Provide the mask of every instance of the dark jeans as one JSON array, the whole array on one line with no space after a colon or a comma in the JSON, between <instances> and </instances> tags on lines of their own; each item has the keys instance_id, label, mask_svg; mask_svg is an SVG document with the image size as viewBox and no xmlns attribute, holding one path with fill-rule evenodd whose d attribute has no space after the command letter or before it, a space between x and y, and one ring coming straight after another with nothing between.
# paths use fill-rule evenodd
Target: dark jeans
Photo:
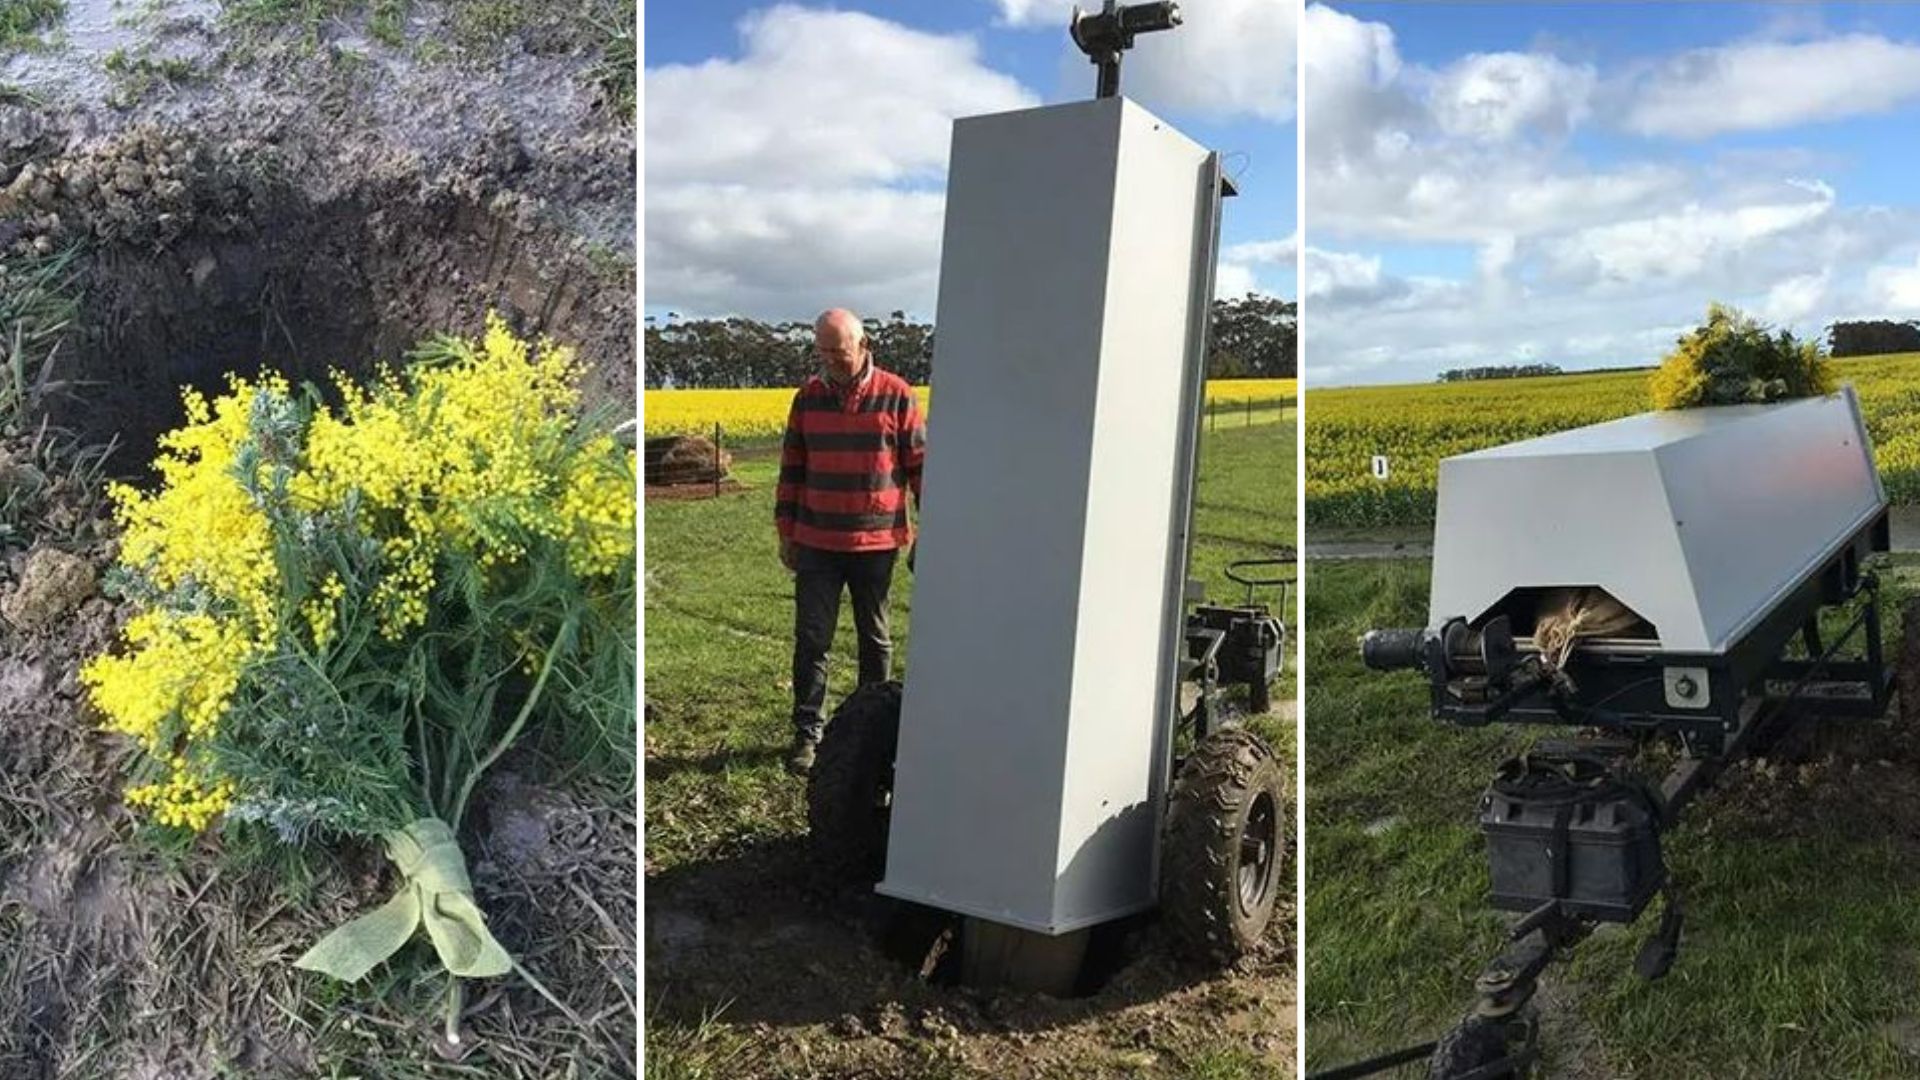
<instances>
[{"instance_id":1,"label":"dark jeans","mask_svg":"<svg viewBox=\"0 0 1920 1080\"><path fill-rule=\"evenodd\" d=\"M836 630L843 588L851 596L858 643L859 685L885 681L890 675L892 646L888 624L888 594L898 551L838 552L797 546L795 586L796 606L793 670L794 705L792 718L796 729L818 739L826 724L822 714L827 690L827 656Z\"/></svg>"}]
</instances>

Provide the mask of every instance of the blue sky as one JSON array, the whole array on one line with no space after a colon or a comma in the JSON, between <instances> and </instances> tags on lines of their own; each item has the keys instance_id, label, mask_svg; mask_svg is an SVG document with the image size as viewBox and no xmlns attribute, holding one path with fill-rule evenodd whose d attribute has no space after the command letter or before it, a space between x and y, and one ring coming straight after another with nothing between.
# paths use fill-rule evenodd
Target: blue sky
<instances>
[{"instance_id":1,"label":"blue sky","mask_svg":"<svg viewBox=\"0 0 1920 1080\"><path fill-rule=\"evenodd\" d=\"M856 1L832 4L716 2L649 5L644 26L646 219L645 313L800 318L837 303L878 315L897 308L930 319L936 282L947 131L953 117L1091 97L1095 71L1065 35L1071 0ZM1143 37L1123 67L1123 91L1206 145L1222 150L1242 189L1223 221L1222 295L1255 291L1291 297L1295 290L1296 131L1293 116L1296 8L1279 0L1185 0L1186 25L1168 34Z\"/></svg>"},{"instance_id":2,"label":"blue sky","mask_svg":"<svg viewBox=\"0 0 1920 1080\"><path fill-rule=\"evenodd\" d=\"M1319 385L1427 380L1446 367L1535 361L1575 368L1650 363L1715 300L1735 303L1764 319L1816 337L1835 318L1920 318L1920 5L1312 3L1302 26L1307 123L1304 314L1307 377Z\"/></svg>"}]
</instances>

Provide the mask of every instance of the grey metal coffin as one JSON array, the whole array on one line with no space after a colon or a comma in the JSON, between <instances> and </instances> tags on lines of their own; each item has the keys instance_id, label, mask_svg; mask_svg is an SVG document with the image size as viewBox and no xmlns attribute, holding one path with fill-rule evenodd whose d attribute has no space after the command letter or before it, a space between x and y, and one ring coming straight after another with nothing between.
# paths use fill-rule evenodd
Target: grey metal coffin
<instances>
[{"instance_id":1,"label":"grey metal coffin","mask_svg":"<svg viewBox=\"0 0 1920 1080\"><path fill-rule=\"evenodd\" d=\"M1182 441L1192 437L1186 371L1200 347L1212 260L1216 176L1207 151L1130 101L1112 98L957 121L949 174L925 491L887 862L881 893L1044 933L1063 933L1153 906L1173 652L1190 483Z\"/></svg>"},{"instance_id":2,"label":"grey metal coffin","mask_svg":"<svg viewBox=\"0 0 1920 1080\"><path fill-rule=\"evenodd\" d=\"M1652 624L1659 646L1666 651L1723 654L1788 593L1820 568L1887 504L1854 390L1849 386L1834 394L1776 404L1727 406L1647 413L1448 458L1440 463L1430 615L1434 629L1452 617L1479 619L1517 588L1597 585Z\"/></svg>"}]
</instances>

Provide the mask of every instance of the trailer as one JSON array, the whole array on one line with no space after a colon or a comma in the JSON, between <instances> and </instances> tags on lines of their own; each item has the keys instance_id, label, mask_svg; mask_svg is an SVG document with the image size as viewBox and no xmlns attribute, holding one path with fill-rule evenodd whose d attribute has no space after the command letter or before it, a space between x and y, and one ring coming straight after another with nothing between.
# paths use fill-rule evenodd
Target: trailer
<instances>
[{"instance_id":1,"label":"trailer","mask_svg":"<svg viewBox=\"0 0 1920 1080\"><path fill-rule=\"evenodd\" d=\"M1264 712L1288 642L1283 622L1255 590L1289 585L1293 556L1235 564L1229 575L1246 590L1238 604L1206 604L1186 576L1221 205L1232 192L1219 156L1117 92L1120 57L1135 35L1178 25L1175 4L1109 5L1100 14L1075 13L1073 35L1101 72L1095 99L956 121L950 158L934 364L939 406L931 420L906 681L859 688L832 716L809 781L809 828L819 864L885 897L958 916L970 975L1061 992L1071 987L1090 929L1158 908L1179 939L1215 959L1238 957L1261 937L1283 892L1292 840L1290 785L1269 748L1249 730L1222 721L1225 690L1244 686L1248 707Z\"/></svg>"},{"instance_id":2,"label":"trailer","mask_svg":"<svg viewBox=\"0 0 1920 1080\"><path fill-rule=\"evenodd\" d=\"M1424 1058L1435 1080L1523 1078L1540 1053L1530 1002L1546 969L1602 923L1634 923L1659 899L1661 916L1635 960L1638 975L1657 980L1676 963L1685 916L1660 848L1686 809L1727 767L1809 717L1875 719L1888 712L1903 657L1920 647L1920 611L1905 615L1906 648L1890 655L1872 555L1889 549L1887 504L1857 400L1850 386L1830 395L1784 403L1652 412L1449 458L1441 463L1428 626L1371 631L1360 644L1368 668L1423 675L1435 719L1455 725L1542 724L1574 729L1499 765L1476 813L1486 842L1491 906L1516 914L1506 948L1479 975L1472 1012L1443 1038L1319 1075L1318 1080L1345 1080ZM1648 766L1654 744L1670 746L1674 764L1661 776ZM1909 669L1901 708L1913 719L1920 688Z\"/></svg>"}]
</instances>

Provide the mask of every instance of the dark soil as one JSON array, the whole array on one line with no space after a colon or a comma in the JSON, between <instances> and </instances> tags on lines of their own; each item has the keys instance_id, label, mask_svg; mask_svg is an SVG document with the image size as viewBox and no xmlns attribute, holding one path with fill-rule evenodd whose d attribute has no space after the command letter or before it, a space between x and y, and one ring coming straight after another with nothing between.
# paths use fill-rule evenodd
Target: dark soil
<instances>
[{"instance_id":1,"label":"dark soil","mask_svg":"<svg viewBox=\"0 0 1920 1080\"><path fill-rule=\"evenodd\" d=\"M127 47L186 47L205 77L134 104L104 99L84 42L30 70L50 80L0 99L0 262L71 250L77 313L56 347L57 381L68 384L41 419L86 445L117 444L104 473L139 474L158 434L181 420L179 389L270 366L305 379L394 359L429 333L477 334L491 309L522 330L574 345L592 366L591 403L631 416L634 384L634 130L588 83L595 58L507 31L488 54L441 62L421 58L445 41L448 4L412 4L405 47L373 45L351 4L321 25L231 33L209 5L191 3ZM469 984L464 1061L445 1061L432 1044L446 983L419 942L358 986L341 988L290 966L319 935L390 895L392 873L376 850L328 845L303 858L203 836L188 847L145 829L120 803L124 744L100 730L78 685L78 666L109 645L123 612L95 587L116 546L100 508L100 475L8 440L0 488L31 459L35 495L0 537L0 1078L195 1080L211 1077L635 1076L637 828L631 788L566 778L556 764L511 756L481 788L462 840L489 925L530 975ZM113 20L102 0L73 0L71 19Z\"/></svg>"},{"instance_id":2,"label":"dark soil","mask_svg":"<svg viewBox=\"0 0 1920 1080\"><path fill-rule=\"evenodd\" d=\"M648 1014L675 1018L664 1034L686 1040L682 1023L697 1030L712 1002L727 1002L721 1017L751 1048L726 1057L724 1047L649 1043L649 1054L689 1072L696 1062L725 1065L712 1075L747 1077L898 1077L928 1075L999 1077L1191 1075L1213 1066L1221 1076L1293 1075L1295 999L1291 945L1275 933L1259 953L1227 973L1179 962L1161 926L1146 923L1121 945L1132 958L1091 996L1066 998L954 987L923 976L919 965L932 939L914 919L925 914L878 897L821 885L803 838L747 846L725 859L649 875L646 910ZM1249 1046L1245 1054L1221 1055L1221 1045ZM1290 925L1291 908L1274 917Z\"/></svg>"}]
</instances>

